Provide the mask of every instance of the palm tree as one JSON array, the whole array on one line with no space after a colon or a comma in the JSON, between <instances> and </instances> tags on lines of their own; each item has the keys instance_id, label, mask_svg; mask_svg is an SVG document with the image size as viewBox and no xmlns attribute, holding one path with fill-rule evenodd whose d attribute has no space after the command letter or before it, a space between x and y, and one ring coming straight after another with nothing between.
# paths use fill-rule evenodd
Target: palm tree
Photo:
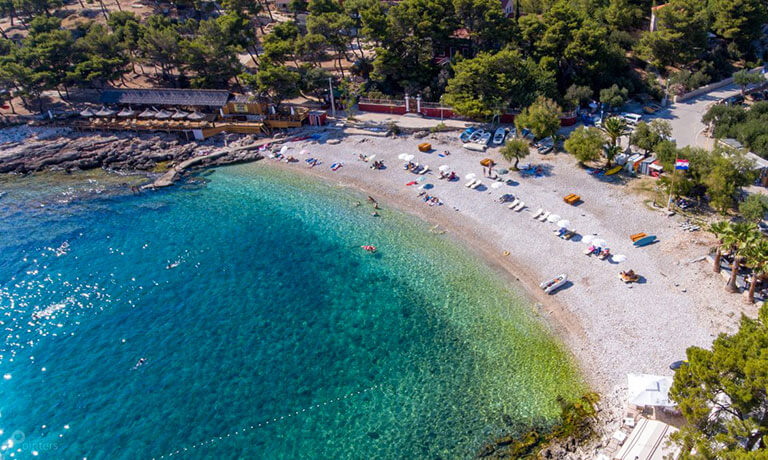
<instances>
[{"instance_id":1,"label":"palm tree","mask_svg":"<svg viewBox=\"0 0 768 460\"><path fill-rule=\"evenodd\" d=\"M612 146L617 146L619 138L624 135L627 131L627 122L623 119L619 117L610 117L602 123L602 127L601 128L606 134L610 138Z\"/></svg>"},{"instance_id":2,"label":"palm tree","mask_svg":"<svg viewBox=\"0 0 768 460\"><path fill-rule=\"evenodd\" d=\"M530 152L527 142L518 138L510 138L500 152L501 156L507 161L512 162L514 158L514 164L513 169L518 171L518 164L521 158L528 156Z\"/></svg>"},{"instance_id":3,"label":"palm tree","mask_svg":"<svg viewBox=\"0 0 768 460\"><path fill-rule=\"evenodd\" d=\"M733 261L731 271L731 275L725 289L730 292L738 292L739 288L736 282L738 274L739 267L743 261L743 257L758 240L760 237L754 224L746 223L732 223L730 231L723 235L723 241L732 248L733 254Z\"/></svg>"},{"instance_id":4,"label":"palm tree","mask_svg":"<svg viewBox=\"0 0 768 460\"><path fill-rule=\"evenodd\" d=\"M605 168L610 169L613 158L621 152L621 147L617 145L612 145L608 144L603 147L603 152L607 160Z\"/></svg>"},{"instance_id":5,"label":"palm tree","mask_svg":"<svg viewBox=\"0 0 768 460\"><path fill-rule=\"evenodd\" d=\"M730 230L730 224L726 221L719 221L709 226L708 231L717 237L718 241L715 250L713 269L714 273L721 273L721 261L723 245L724 245L723 239L723 235Z\"/></svg>"},{"instance_id":6,"label":"palm tree","mask_svg":"<svg viewBox=\"0 0 768 460\"><path fill-rule=\"evenodd\" d=\"M746 300L748 304L753 304L755 301L754 297L757 284L759 279L768 273L768 240L758 236L758 241L749 248L745 254L746 261L751 267L753 272Z\"/></svg>"}]
</instances>

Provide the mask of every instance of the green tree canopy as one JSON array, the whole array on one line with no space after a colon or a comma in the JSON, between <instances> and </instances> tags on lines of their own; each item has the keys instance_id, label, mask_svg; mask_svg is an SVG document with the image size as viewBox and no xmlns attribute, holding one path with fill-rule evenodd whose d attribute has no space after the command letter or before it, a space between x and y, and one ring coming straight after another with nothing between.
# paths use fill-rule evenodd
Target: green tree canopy
<instances>
[{"instance_id":1,"label":"green tree canopy","mask_svg":"<svg viewBox=\"0 0 768 460\"><path fill-rule=\"evenodd\" d=\"M638 51L642 57L658 67L679 64L687 64L698 58L707 47L707 32L709 28L709 17L705 2L698 0L670 0L665 7L656 11L657 25L657 30L645 33L638 44Z\"/></svg>"},{"instance_id":2,"label":"green tree canopy","mask_svg":"<svg viewBox=\"0 0 768 460\"><path fill-rule=\"evenodd\" d=\"M530 154L530 149L528 143L522 139L516 138L509 138L504 146L500 150L501 155L506 161L510 162L514 161L513 169L517 170L520 159L524 158Z\"/></svg>"},{"instance_id":3,"label":"green tree canopy","mask_svg":"<svg viewBox=\"0 0 768 460\"><path fill-rule=\"evenodd\" d=\"M688 363L676 371L670 394L671 399L676 402L688 422L672 437L681 447L681 460L706 458L739 459L764 459L765 438L768 433L768 356L765 352L768 347L768 306L764 305L760 309L756 320L742 315L739 331L731 335L721 334L713 341L711 350L697 347L690 347L687 351Z\"/></svg>"},{"instance_id":4,"label":"green tree canopy","mask_svg":"<svg viewBox=\"0 0 768 460\"><path fill-rule=\"evenodd\" d=\"M494 115L502 114L509 107L529 105L537 94L546 94L550 93L552 75L541 71L531 59L523 59L518 51L505 49L497 53L480 53L476 58L459 61L454 66L455 76L449 80L444 99L456 112L469 117L488 120Z\"/></svg>"},{"instance_id":5,"label":"green tree canopy","mask_svg":"<svg viewBox=\"0 0 768 460\"><path fill-rule=\"evenodd\" d=\"M602 148L606 142L604 135L600 130L590 127L583 127L573 131L569 137L564 143L565 150L572 155L582 164L595 161L600 158Z\"/></svg>"},{"instance_id":6,"label":"green tree canopy","mask_svg":"<svg viewBox=\"0 0 768 460\"><path fill-rule=\"evenodd\" d=\"M518 128L529 128L536 138L540 139L554 136L561 126L560 117L562 113L561 107L554 101L543 96L539 96L530 106L526 108L516 117L515 123Z\"/></svg>"}]
</instances>

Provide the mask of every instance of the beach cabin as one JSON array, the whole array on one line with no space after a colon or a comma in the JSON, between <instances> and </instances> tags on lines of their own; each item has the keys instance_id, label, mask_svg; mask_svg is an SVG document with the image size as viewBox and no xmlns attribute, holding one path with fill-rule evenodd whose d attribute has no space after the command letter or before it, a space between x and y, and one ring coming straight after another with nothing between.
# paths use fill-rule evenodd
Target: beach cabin
<instances>
[{"instance_id":1,"label":"beach cabin","mask_svg":"<svg viewBox=\"0 0 768 460\"><path fill-rule=\"evenodd\" d=\"M752 152L747 150L738 140L730 138L723 139L718 139L717 141L721 146L744 153L745 157L753 162L754 166L754 170L758 172L757 184L768 188L768 160L767 160Z\"/></svg>"}]
</instances>

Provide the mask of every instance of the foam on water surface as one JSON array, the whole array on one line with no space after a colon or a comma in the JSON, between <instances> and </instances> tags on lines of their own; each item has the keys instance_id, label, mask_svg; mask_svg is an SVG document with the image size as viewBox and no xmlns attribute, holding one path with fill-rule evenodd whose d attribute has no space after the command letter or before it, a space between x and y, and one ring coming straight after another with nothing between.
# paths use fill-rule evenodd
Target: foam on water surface
<instances>
[{"instance_id":1,"label":"foam on water surface","mask_svg":"<svg viewBox=\"0 0 768 460\"><path fill-rule=\"evenodd\" d=\"M10 439L15 457L112 459L163 458L379 459L471 457L483 442L512 429L522 429L535 422L552 422L558 411L556 397L577 395L582 387L567 355L520 296L490 268L447 238L430 233L427 223L388 209L373 218L363 199L351 192L256 164L218 169L203 187L187 187L139 196L115 194L97 178L98 197L72 186L22 187L5 181L6 194L0 201L0 373L13 378L0 380L0 442ZM360 248L369 243L379 248L373 255ZM133 370L140 357L147 362Z\"/></svg>"}]
</instances>

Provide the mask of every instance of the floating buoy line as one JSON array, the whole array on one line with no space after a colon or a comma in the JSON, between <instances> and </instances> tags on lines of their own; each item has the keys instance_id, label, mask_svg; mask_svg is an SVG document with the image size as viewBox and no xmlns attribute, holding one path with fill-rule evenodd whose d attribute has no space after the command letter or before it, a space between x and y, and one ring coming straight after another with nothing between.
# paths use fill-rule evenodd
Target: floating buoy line
<instances>
[{"instance_id":1,"label":"floating buoy line","mask_svg":"<svg viewBox=\"0 0 768 460\"><path fill-rule=\"evenodd\" d=\"M309 411L321 408L340 401L354 397L383 388L382 383L371 387L354 392L351 392L333 399L291 412L285 415L278 417L274 417L253 425L248 425L242 428L219 436L215 436L207 440L198 442L187 447L183 447L171 452L152 459L157 460L179 456L193 449L200 448L214 444L219 441L234 437L243 435L250 431L253 431L282 421Z\"/></svg>"}]
</instances>

